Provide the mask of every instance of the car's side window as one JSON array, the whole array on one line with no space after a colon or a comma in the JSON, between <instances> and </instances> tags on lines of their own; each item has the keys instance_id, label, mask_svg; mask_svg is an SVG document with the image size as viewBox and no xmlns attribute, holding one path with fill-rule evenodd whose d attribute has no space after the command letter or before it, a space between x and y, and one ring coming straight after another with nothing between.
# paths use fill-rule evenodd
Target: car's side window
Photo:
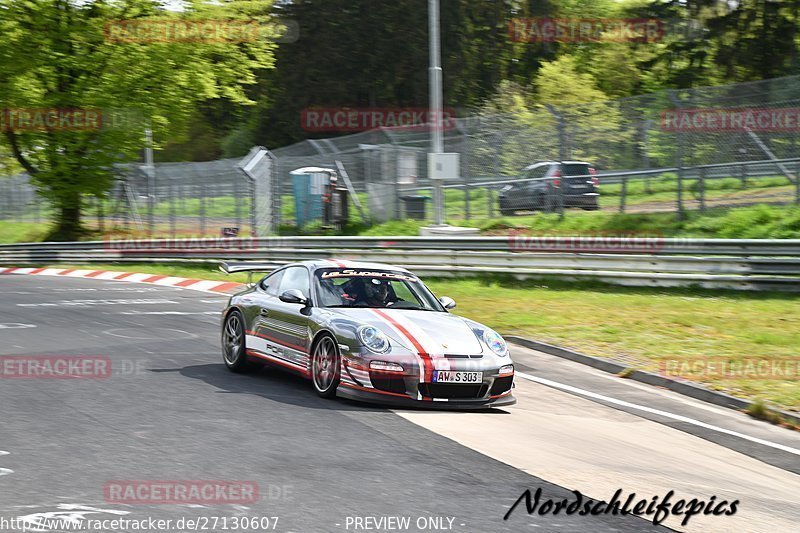
<instances>
[{"instance_id":1,"label":"car's side window","mask_svg":"<svg viewBox=\"0 0 800 533\"><path fill-rule=\"evenodd\" d=\"M260 284L262 289L268 294L276 297L279 293L278 292L281 281L284 275L285 270L281 270L270 275L263 279Z\"/></svg>"},{"instance_id":2,"label":"car's side window","mask_svg":"<svg viewBox=\"0 0 800 533\"><path fill-rule=\"evenodd\" d=\"M303 267L290 267L284 271L285 273L281 281L278 295L290 289L299 289L305 297L308 297L310 293L310 286L309 273L307 269Z\"/></svg>"},{"instance_id":3,"label":"car's side window","mask_svg":"<svg viewBox=\"0 0 800 533\"><path fill-rule=\"evenodd\" d=\"M544 177L548 168L547 164L537 167L531 169L527 172L525 177L529 179L540 178Z\"/></svg>"}]
</instances>

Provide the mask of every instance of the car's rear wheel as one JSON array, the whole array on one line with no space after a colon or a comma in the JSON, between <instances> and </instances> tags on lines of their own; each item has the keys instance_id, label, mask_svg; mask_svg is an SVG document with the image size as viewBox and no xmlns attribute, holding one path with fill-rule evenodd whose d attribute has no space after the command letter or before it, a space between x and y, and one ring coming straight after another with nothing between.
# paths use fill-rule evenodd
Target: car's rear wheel
<instances>
[{"instance_id":1,"label":"car's rear wheel","mask_svg":"<svg viewBox=\"0 0 800 533\"><path fill-rule=\"evenodd\" d=\"M340 358L336 344L334 340L330 335L324 334L316 343L312 353L311 367L312 381L315 389L318 395L325 398L331 398L335 396L340 379Z\"/></svg>"},{"instance_id":2,"label":"car's rear wheel","mask_svg":"<svg viewBox=\"0 0 800 533\"><path fill-rule=\"evenodd\" d=\"M245 372L251 368L246 354L245 333L243 317L239 311L232 311L227 317L224 323L222 331L222 341L223 359L228 369L235 372Z\"/></svg>"}]
</instances>

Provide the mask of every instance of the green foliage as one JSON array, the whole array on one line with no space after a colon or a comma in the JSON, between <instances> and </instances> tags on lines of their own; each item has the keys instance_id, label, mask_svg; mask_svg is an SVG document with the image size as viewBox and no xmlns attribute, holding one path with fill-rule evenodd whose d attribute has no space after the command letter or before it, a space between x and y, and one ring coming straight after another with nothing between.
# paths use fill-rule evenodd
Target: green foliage
<instances>
[{"instance_id":1,"label":"green foliage","mask_svg":"<svg viewBox=\"0 0 800 533\"><path fill-rule=\"evenodd\" d=\"M184 2L183 12L165 11L158 0L130 0L117 2L53 0L22 2L4 0L0 4L0 107L13 109L100 110L103 115L102 126L68 130L57 128L39 131L23 127L5 128L5 142L23 168L29 173L41 193L57 207L58 223L54 237L70 239L80 235L80 209L85 195L102 196L113 184L113 164L135 160L143 145L143 129L149 124L157 141L184 131L199 103L209 100L227 100L239 106L251 103L244 88L255 81L255 71L272 66L271 36L275 33L267 14L270 1L233 1L216 4L199 1ZM262 23L260 36L240 43L218 39L199 42L121 42L109 37L109 24L130 20L248 20Z\"/></svg>"}]
</instances>

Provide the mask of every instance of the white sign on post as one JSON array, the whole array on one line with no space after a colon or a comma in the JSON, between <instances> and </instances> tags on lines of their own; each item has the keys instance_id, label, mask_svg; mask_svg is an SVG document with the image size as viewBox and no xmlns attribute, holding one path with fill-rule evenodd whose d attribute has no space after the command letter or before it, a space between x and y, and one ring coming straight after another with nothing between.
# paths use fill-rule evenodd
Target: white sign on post
<instances>
[{"instance_id":1,"label":"white sign on post","mask_svg":"<svg viewBox=\"0 0 800 533\"><path fill-rule=\"evenodd\" d=\"M428 178L434 180L451 180L460 178L460 153L428 153Z\"/></svg>"}]
</instances>

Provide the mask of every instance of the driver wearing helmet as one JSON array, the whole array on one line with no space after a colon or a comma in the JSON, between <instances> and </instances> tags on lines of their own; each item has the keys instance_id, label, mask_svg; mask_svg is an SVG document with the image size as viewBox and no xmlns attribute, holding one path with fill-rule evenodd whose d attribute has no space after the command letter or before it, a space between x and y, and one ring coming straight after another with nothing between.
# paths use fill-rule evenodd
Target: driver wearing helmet
<instances>
[{"instance_id":1,"label":"driver wearing helmet","mask_svg":"<svg viewBox=\"0 0 800 533\"><path fill-rule=\"evenodd\" d=\"M364 292L365 300L358 303L371 307L386 307L389 302L389 284L388 280L372 278L364 282Z\"/></svg>"}]
</instances>

